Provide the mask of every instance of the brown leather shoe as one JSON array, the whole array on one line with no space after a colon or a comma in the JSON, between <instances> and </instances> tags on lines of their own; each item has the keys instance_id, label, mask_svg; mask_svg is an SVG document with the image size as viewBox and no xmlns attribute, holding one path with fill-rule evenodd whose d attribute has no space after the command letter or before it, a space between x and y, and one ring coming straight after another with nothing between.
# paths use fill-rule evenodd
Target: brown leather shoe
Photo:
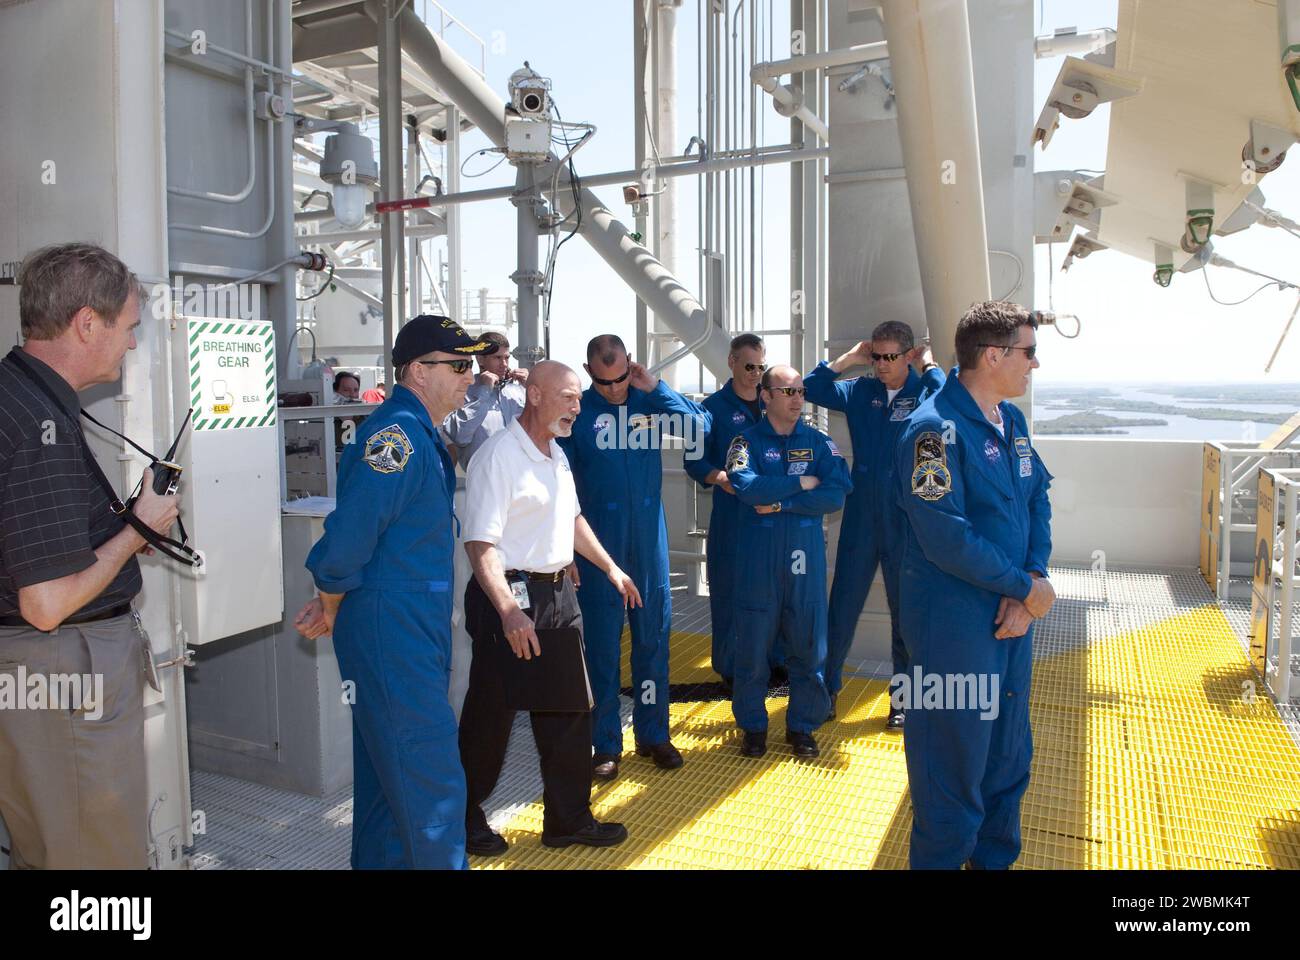
<instances>
[{"instance_id":1,"label":"brown leather shoe","mask_svg":"<svg viewBox=\"0 0 1300 960\"><path fill-rule=\"evenodd\" d=\"M649 745L638 743L635 748L638 756L648 756L653 758L655 765L661 769L670 770L682 767L684 763L683 757L669 740L659 744Z\"/></svg>"},{"instance_id":2,"label":"brown leather shoe","mask_svg":"<svg viewBox=\"0 0 1300 960\"><path fill-rule=\"evenodd\" d=\"M602 781L612 781L617 777L619 766L619 757L608 754L594 754L593 759L593 778Z\"/></svg>"}]
</instances>

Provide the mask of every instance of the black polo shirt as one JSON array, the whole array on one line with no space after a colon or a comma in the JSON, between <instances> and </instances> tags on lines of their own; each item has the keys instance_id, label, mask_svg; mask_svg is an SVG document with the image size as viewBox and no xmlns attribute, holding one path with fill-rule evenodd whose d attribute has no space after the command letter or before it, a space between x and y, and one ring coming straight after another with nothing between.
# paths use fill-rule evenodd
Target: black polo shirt
<instances>
[{"instance_id":1,"label":"black polo shirt","mask_svg":"<svg viewBox=\"0 0 1300 960\"><path fill-rule=\"evenodd\" d=\"M0 361L0 616L19 616L18 588L57 579L88 569L97 561L94 550L116 535L126 524L112 513L109 498L90 470L77 435L80 401L70 384L46 364L23 352L23 358L60 399L62 410L14 362L12 353ZM73 615L92 615L130 601L142 588L139 564L133 555L103 591Z\"/></svg>"}]
</instances>

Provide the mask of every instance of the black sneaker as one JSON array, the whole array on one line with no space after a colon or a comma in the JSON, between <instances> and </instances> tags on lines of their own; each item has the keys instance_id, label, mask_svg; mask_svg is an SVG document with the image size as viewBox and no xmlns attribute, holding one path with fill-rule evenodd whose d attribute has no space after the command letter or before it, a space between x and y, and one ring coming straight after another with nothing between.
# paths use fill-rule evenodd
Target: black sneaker
<instances>
[{"instance_id":1,"label":"black sneaker","mask_svg":"<svg viewBox=\"0 0 1300 960\"><path fill-rule=\"evenodd\" d=\"M887 720L885 725L887 730L894 731L901 731L904 726L905 714L903 710L896 709L891 706Z\"/></svg>"},{"instance_id":2,"label":"black sneaker","mask_svg":"<svg viewBox=\"0 0 1300 960\"><path fill-rule=\"evenodd\" d=\"M569 835L548 836L544 831L541 840L542 845L553 848L562 848L577 844L595 847L607 847L617 845L627 839L627 831L623 824L610 822L602 823L593 820L590 824Z\"/></svg>"}]
</instances>

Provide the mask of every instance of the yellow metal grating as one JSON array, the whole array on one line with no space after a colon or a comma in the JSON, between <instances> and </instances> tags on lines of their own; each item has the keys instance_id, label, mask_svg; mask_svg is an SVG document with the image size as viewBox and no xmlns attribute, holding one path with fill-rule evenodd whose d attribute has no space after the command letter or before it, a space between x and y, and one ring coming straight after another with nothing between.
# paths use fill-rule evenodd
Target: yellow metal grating
<instances>
[{"instance_id":1,"label":"yellow metal grating","mask_svg":"<svg viewBox=\"0 0 1300 960\"><path fill-rule=\"evenodd\" d=\"M1214 604L1180 608L1171 602L1164 616L1148 607L1123 630L1106 635L1102 617L1079 625L1058 621L1054 635L1062 648L1039 653L1030 700L1036 753L1022 813L1024 847L1019 868L1300 868L1300 752L1267 697L1248 697L1255 679L1232 628ZM625 753L619 778L592 791L595 816L626 823L630 839L617 848L550 850L540 845L541 798L526 806L503 831L512 846L501 858L471 858L479 868L905 868L911 820L902 738L883 729L888 695L885 680L848 679L840 698L840 717L816 733L823 754L815 762L797 761L783 741L786 699L770 697L769 753L761 761L742 758L729 700L671 704L672 736L687 762L681 770L661 773L649 760ZM707 633L674 633L671 672L674 685L712 681ZM1136 611L1151 594L1139 586L1120 602ZM1122 578L1107 585L1112 599L1125 589Z\"/></svg>"}]
</instances>

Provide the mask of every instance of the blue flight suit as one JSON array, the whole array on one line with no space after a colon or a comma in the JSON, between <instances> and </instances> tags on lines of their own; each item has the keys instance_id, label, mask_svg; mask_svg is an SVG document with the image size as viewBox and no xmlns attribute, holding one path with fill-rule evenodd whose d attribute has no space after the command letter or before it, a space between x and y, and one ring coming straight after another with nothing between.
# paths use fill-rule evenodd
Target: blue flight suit
<instances>
[{"instance_id":1,"label":"blue flight suit","mask_svg":"<svg viewBox=\"0 0 1300 960\"><path fill-rule=\"evenodd\" d=\"M355 685L352 706L354 770L353 868L467 868L465 823L466 783L459 756L457 723L448 699L452 643L453 522L454 468L423 402L410 390L397 384L389 397L364 421L355 443L346 446L339 465L337 507L325 522L325 532L305 561L320 591L343 595L332 633L342 679Z\"/></svg>"},{"instance_id":2,"label":"blue flight suit","mask_svg":"<svg viewBox=\"0 0 1300 960\"><path fill-rule=\"evenodd\" d=\"M691 429L701 437L708 426L708 412L661 382L649 393L630 387L624 405L611 405L592 386L581 395L581 411L568 438L557 438L570 463L582 512L602 546L636 585L644 606L625 610L624 601L604 573L579 554L578 598L583 617L585 649L593 699L592 743L596 754L621 755L623 747L619 710L621 637L625 615L631 631L631 667L633 686L633 724L636 743L651 746L669 741L669 637L671 621L668 540L661 498L662 464L659 443L663 423L655 415L672 414L696 420Z\"/></svg>"},{"instance_id":3,"label":"blue flight suit","mask_svg":"<svg viewBox=\"0 0 1300 960\"><path fill-rule=\"evenodd\" d=\"M847 499L841 524L829 606L826 675L827 690L834 695L842 688L842 671L877 568L881 564L891 622L891 651L895 675L907 671L908 659L898 623L898 570L902 525L892 490L893 452L908 416L927 398L942 387L945 375L936 367L919 376L909 367L907 379L891 403L884 383L873 376L840 380L825 360L803 379L808 401L846 414L853 452L853 490Z\"/></svg>"},{"instance_id":4,"label":"blue flight suit","mask_svg":"<svg viewBox=\"0 0 1300 960\"><path fill-rule=\"evenodd\" d=\"M736 667L732 703L737 725L747 732L766 732L768 721L765 703L769 673L769 655L778 633L784 633L790 692L786 723L788 732L811 733L825 721L830 705L824 679L827 616L825 542L822 515L841 509L852 486L847 464L830 438L799 420L788 437L776 433L767 417L735 438L729 448L726 469L742 505L738 536L734 591L736 599ZM821 484L813 490L802 490L800 477L816 476ZM780 503L778 513L758 514L753 507Z\"/></svg>"},{"instance_id":5,"label":"blue flight suit","mask_svg":"<svg viewBox=\"0 0 1300 960\"><path fill-rule=\"evenodd\" d=\"M914 810L910 855L912 868L958 868L967 861L987 869L1004 869L1016 860L1021 849L1020 802L1028 783L1032 746L1028 705L1032 659L1032 628L1021 638L995 639L995 619L1002 597L1022 600L1030 593L1032 571L1045 576L1051 548L1049 488L1051 476L1031 444L1023 413L1006 401L999 405L1004 426L1000 432L985 417L953 369L942 389L912 413L896 450L896 493L907 517L900 580L901 624L914 675L997 677L997 717L983 718L979 708L919 709L915 700L908 705L904 745Z\"/></svg>"},{"instance_id":6,"label":"blue flight suit","mask_svg":"<svg viewBox=\"0 0 1300 960\"><path fill-rule=\"evenodd\" d=\"M690 477L713 493L706 543L706 566L709 585L712 634L712 668L720 676L731 682L735 672L734 571L742 564L736 548L742 506L737 497L718 486L704 485L705 477L714 470L725 470L727 451L736 435L760 421L735 391L731 379L705 400L703 406L711 415L711 424L705 442L702 457L684 460L685 470Z\"/></svg>"}]
</instances>

